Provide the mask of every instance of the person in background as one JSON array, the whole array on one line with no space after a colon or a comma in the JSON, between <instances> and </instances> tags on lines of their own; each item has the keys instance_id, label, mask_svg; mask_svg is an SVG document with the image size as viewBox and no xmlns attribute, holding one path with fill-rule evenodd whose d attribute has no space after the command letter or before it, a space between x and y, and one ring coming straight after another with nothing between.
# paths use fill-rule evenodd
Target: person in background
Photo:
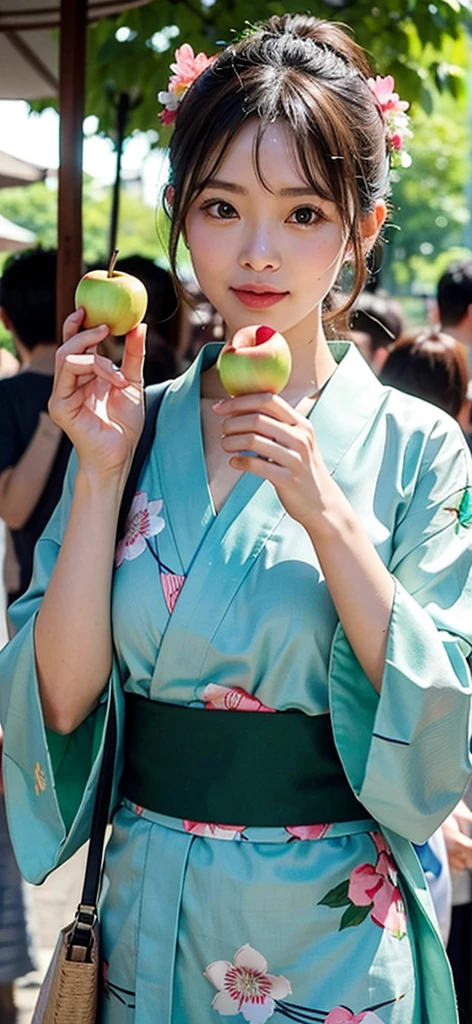
<instances>
[{"instance_id":1,"label":"person in background","mask_svg":"<svg viewBox=\"0 0 472 1024\"><path fill-rule=\"evenodd\" d=\"M8 377L16 373L20 365L18 360L6 347L0 347L0 379L4 377Z\"/></svg>"},{"instance_id":2,"label":"person in background","mask_svg":"<svg viewBox=\"0 0 472 1024\"><path fill-rule=\"evenodd\" d=\"M34 547L60 496L70 445L60 430L49 417L47 407L52 388L56 347L55 326L56 278L56 251L39 249L16 255L6 263L0 282L0 319L12 336L22 369L15 375L0 380L0 515L9 529L5 578L8 605L27 589L32 571ZM29 924L30 916L25 890L14 857L9 838L2 787L0 781L0 1019L3 1024L13 1024L17 1017L14 999L14 980L36 968L33 938ZM18 562L14 568L13 552ZM0 725L0 749L2 744L2 733Z\"/></svg>"},{"instance_id":3,"label":"person in background","mask_svg":"<svg viewBox=\"0 0 472 1024\"><path fill-rule=\"evenodd\" d=\"M398 303L387 295L383 295L367 291L363 291L359 297L351 317L350 326L350 335L360 351L378 377L386 360L391 346L403 332L404 326L402 311Z\"/></svg>"},{"instance_id":4,"label":"person in background","mask_svg":"<svg viewBox=\"0 0 472 1024\"><path fill-rule=\"evenodd\" d=\"M467 397L468 387L467 363L462 346L451 336L443 332L428 328L407 331L397 341L389 353L380 374L380 379L382 383L432 403L447 412L463 426L467 423L470 410L470 403Z\"/></svg>"},{"instance_id":5,"label":"person in background","mask_svg":"<svg viewBox=\"0 0 472 1024\"><path fill-rule=\"evenodd\" d=\"M465 430L470 417L467 362L463 346L449 334L427 329L409 332L399 339L386 360L380 378L382 382L438 405L456 419ZM470 837L472 815L467 804L471 802L472 792L469 785L465 797L446 820L442 828L442 836L437 832L427 850L419 852L425 870L432 866L435 879L431 887L434 896L435 886L440 884L441 872L437 870L441 860L441 846L444 839L450 868L452 911L449 932L447 948L454 976L461 1024L470 1024L472 1017L472 984L470 967L472 943L472 841ZM437 904L438 917L447 921L447 883ZM472 297L472 276L470 284Z\"/></svg>"},{"instance_id":6,"label":"person in background","mask_svg":"<svg viewBox=\"0 0 472 1024\"><path fill-rule=\"evenodd\" d=\"M437 301L439 318L442 329L462 344L466 349L469 379L472 379L472 260L458 261L451 263L439 281L437 291Z\"/></svg>"},{"instance_id":7,"label":"person in background","mask_svg":"<svg viewBox=\"0 0 472 1024\"><path fill-rule=\"evenodd\" d=\"M20 571L18 591L7 591L7 604L11 603L27 589L31 578L34 548L60 497L65 470L70 452L70 444L48 415L48 402L52 391L56 346L55 318L56 312L56 253L52 250L36 249L17 254L7 262L0 280L0 317L6 329L11 332L22 367L18 374L0 381L0 516L10 529Z\"/></svg>"}]
</instances>

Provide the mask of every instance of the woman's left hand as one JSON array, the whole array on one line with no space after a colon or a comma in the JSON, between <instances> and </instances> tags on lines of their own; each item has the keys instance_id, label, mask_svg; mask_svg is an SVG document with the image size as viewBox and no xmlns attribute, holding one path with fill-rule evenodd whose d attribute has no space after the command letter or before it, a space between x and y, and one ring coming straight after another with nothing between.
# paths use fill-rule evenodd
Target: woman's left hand
<instances>
[{"instance_id":1,"label":"woman's left hand","mask_svg":"<svg viewBox=\"0 0 472 1024\"><path fill-rule=\"evenodd\" d=\"M289 515L307 528L315 526L325 507L326 501L336 487L320 455L311 422L297 411L278 395L266 394L251 394L223 400L213 405L214 412L222 417L222 447L228 453L234 453L229 460L233 469L251 472L270 481L274 486L281 501ZM241 455L241 451L255 454Z\"/></svg>"}]
</instances>

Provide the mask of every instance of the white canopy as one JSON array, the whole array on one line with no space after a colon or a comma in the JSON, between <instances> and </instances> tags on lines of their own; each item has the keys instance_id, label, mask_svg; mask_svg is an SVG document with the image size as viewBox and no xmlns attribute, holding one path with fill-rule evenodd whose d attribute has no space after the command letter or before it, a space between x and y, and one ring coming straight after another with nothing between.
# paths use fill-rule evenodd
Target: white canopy
<instances>
[{"instance_id":1,"label":"white canopy","mask_svg":"<svg viewBox=\"0 0 472 1024\"><path fill-rule=\"evenodd\" d=\"M24 249L34 245L36 238L34 233L17 225L0 214L0 251L14 251Z\"/></svg>"},{"instance_id":2,"label":"white canopy","mask_svg":"<svg viewBox=\"0 0 472 1024\"><path fill-rule=\"evenodd\" d=\"M38 181L44 180L46 174L46 170L3 151L0 151L0 188L28 185Z\"/></svg>"},{"instance_id":3,"label":"white canopy","mask_svg":"<svg viewBox=\"0 0 472 1024\"><path fill-rule=\"evenodd\" d=\"M59 61L57 39L50 30L60 26L60 0L1 0L0 7L0 99L22 99L27 100L50 97L58 94ZM103 16L116 14L126 9L146 5L150 0L89 0L87 10L88 20L93 21Z\"/></svg>"}]
</instances>

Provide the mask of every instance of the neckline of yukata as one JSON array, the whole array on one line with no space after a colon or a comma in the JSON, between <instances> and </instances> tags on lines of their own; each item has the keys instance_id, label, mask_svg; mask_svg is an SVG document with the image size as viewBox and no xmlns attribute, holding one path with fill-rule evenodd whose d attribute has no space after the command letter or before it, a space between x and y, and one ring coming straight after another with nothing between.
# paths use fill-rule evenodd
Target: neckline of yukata
<instances>
[{"instance_id":1,"label":"neckline of yukata","mask_svg":"<svg viewBox=\"0 0 472 1024\"><path fill-rule=\"evenodd\" d=\"M179 673L197 683L205 674L205 665L214 635L237 591L287 514L275 490L269 482L248 472L242 476L218 514L214 514L209 494L203 451L200 411L200 372L216 361L221 345L211 344L203 350L188 371L170 385L160 409L156 439L149 460L150 481L155 476L160 488L151 498L163 500L162 515L181 564L179 571L187 578L163 633L150 688L150 698L162 693L162 682L175 676L175 645L182 629L188 630L188 622L193 623L192 642L186 651L179 649ZM329 345L339 366L310 415L323 456L330 472L335 473L343 456L375 415L382 393L386 392L358 352L348 343Z\"/></svg>"},{"instance_id":2,"label":"neckline of yukata","mask_svg":"<svg viewBox=\"0 0 472 1024\"><path fill-rule=\"evenodd\" d=\"M209 487L203 444L200 403L200 375L215 363L222 346L218 343L210 343L203 348L191 366L170 385L164 397L159 414L157 440L150 454L150 466L155 465L165 498L165 521L181 560L181 571L187 575L205 538L210 536L219 545L230 530L247 533L247 528L254 522L258 531L269 518L284 513L275 490L269 482L248 472L242 474L219 512L215 512ZM378 406L380 394L384 389L354 345L350 341L329 342L330 351L338 365L307 417L314 427L321 454L330 473L334 473L343 456ZM178 447L172 442L178 438Z\"/></svg>"}]
</instances>

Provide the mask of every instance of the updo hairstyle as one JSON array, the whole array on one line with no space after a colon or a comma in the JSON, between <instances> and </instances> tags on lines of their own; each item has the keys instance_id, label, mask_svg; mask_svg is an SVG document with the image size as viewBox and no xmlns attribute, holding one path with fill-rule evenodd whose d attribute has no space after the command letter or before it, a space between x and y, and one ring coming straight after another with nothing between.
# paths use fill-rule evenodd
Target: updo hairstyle
<instances>
[{"instance_id":1,"label":"updo hairstyle","mask_svg":"<svg viewBox=\"0 0 472 1024\"><path fill-rule=\"evenodd\" d=\"M171 269L178 287L177 248L189 207L216 172L238 130L250 116L260 118L254 149L254 165L261 184L267 187L262 176L259 157L261 140L267 127L281 117L292 127L294 156L301 173L319 197L336 203L352 254L354 280L352 292L340 309L323 317L327 321L343 317L361 291L367 275L360 220L374 209L375 202L385 196L388 188L388 163L385 126L382 114L367 82L371 70L364 52L339 25L309 15L274 16L223 50L208 69L199 76L181 100L170 145L171 182L175 191L171 207L166 205L171 222L169 252Z\"/></svg>"}]
</instances>

